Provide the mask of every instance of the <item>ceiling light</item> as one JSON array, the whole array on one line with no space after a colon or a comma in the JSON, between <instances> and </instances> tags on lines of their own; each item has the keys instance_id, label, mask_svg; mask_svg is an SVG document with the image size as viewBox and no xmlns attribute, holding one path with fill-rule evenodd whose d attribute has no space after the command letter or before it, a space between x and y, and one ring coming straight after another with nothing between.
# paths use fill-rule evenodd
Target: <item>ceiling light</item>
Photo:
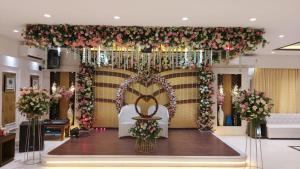
<instances>
[{"instance_id":1,"label":"ceiling light","mask_svg":"<svg viewBox=\"0 0 300 169\"><path fill-rule=\"evenodd\" d=\"M114 16L113 18L116 20L120 19L120 16Z\"/></svg>"},{"instance_id":2,"label":"ceiling light","mask_svg":"<svg viewBox=\"0 0 300 169\"><path fill-rule=\"evenodd\" d=\"M252 22L256 21L256 18L250 18L249 20Z\"/></svg>"},{"instance_id":3,"label":"ceiling light","mask_svg":"<svg viewBox=\"0 0 300 169\"><path fill-rule=\"evenodd\" d=\"M273 54L275 54L275 52L273 51L270 52Z\"/></svg>"},{"instance_id":4,"label":"ceiling light","mask_svg":"<svg viewBox=\"0 0 300 169\"><path fill-rule=\"evenodd\" d=\"M284 38L286 36L282 35L277 36L280 38Z\"/></svg>"},{"instance_id":5,"label":"ceiling light","mask_svg":"<svg viewBox=\"0 0 300 169\"><path fill-rule=\"evenodd\" d=\"M184 21L186 21L190 18L186 17L182 17L183 22Z\"/></svg>"},{"instance_id":6,"label":"ceiling light","mask_svg":"<svg viewBox=\"0 0 300 169\"><path fill-rule=\"evenodd\" d=\"M44 14L44 17L49 18L52 16L49 14Z\"/></svg>"},{"instance_id":7,"label":"ceiling light","mask_svg":"<svg viewBox=\"0 0 300 169\"><path fill-rule=\"evenodd\" d=\"M13 31L14 33L18 33L19 31L15 29Z\"/></svg>"}]
</instances>

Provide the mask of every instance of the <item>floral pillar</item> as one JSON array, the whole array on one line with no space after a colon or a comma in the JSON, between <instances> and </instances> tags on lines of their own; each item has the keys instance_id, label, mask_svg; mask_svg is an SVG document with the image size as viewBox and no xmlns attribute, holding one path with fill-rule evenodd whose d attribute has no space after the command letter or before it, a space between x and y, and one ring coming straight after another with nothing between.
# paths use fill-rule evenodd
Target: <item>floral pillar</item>
<instances>
[{"instance_id":1,"label":"floral pillar","mask_svg":"<svg viewBox=\"0 0 300 169\"><path fill-rule=\"evenodd\" d=\"M213 91L213 87L214 75L211 66L212 65L206 64L199 68L199 95L199 108L197 122L198 128L203 131L212 130L213 126L213 120L215 117L213 116L212 109L213 102L212 99Z\"/></svg>"},{"instance_id":2,"label":"floral pillar","mask_svg":"<svg viewBox=\"0 0 300 169\"><path fill-rule=\"evenodd\" d=\"M94 74L95 70L94 65L93 65L86 63L82 63L80 67L80 70L77 76L77 97L78 109L80 116L78 117L80 128L88 129L92 127L93 127L94 115L94 95L93 86Z\"/></svg>"}]
</instances>

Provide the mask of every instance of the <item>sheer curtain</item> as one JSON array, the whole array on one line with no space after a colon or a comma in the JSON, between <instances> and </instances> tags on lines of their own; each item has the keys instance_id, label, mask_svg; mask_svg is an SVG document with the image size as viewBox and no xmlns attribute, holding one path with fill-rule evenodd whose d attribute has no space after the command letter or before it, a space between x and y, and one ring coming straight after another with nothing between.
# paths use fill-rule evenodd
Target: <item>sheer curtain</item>
<instances>
[{"instance_id":1,"label":"sheer curtain","mask_svg":"<svg viewBox=\"0 0 300 169\"><path fill-rule=\"evenodd\" d=\"M300 69L274 69L256 68L255 71L252 83L253 88L259 91L265 92L267 96L273 99L274 106L272 111L275 113L300 113Z\"/></svg>"}]
</instances>

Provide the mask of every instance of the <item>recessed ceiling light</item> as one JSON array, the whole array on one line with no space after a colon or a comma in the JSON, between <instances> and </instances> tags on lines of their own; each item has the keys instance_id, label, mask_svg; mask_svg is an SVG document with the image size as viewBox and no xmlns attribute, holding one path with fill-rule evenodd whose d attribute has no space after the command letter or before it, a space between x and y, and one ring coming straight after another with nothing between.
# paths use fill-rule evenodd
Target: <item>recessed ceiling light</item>
<instances>
[{"instance_id":1,"label":"recessed ceiling light","mask_svg":"<svg viewBox=\"0 0 300 169\"><path fill-rule=\"evenodd\" d=\"M249 20L252 22L256 21L258 19L254 18L250 18Z\"/></svg>"},{"instance_id":2,"label":"recessed ceiling light","mask_svg":"<svg viewBox=\"0 0 300 169\"><path fill-rule=\"evenodd\" d=\"M14 33L18 33L19 31L15 29L13 31Z\"/></svg>"},{"instance_id":3,"label":"recessed ceiling light","mask_svg":"<svg viewBox=\"0 0 300 169\"><path fill-rule=\"evenodd\" d=\"M52 16L49 14L44 14L44 17L49 18Z\"/></svg>"},{"instance_id":4,"label":"recessed ceiling light","mask_svg":"<svg viewBox=\"0 0 300 169\"><path fill-rule=\"evenodd\" d=\"M286 36L282 35L277 36L280 38L284 38Z\"/></svg>"},{"instance_id":5,"label":"recessed ceiling light","mask_svg":"<svg viewBox=\"0 0 300 169\"><path fill-rule=\"evenodd\" d=\"M116 20L120 19L120 16L114 16L113 18Z\"/></svg>"},{"instance_id":6,"label":"recessed ceiling light","mask_svg":"<svg viewBox=\"0 0 300 169\"><path fill-rule=\"evenodd\" d=\"M184 21L186 21L190 18L186 17L182 17L183 22Z\"/></svg>"},{"instance_id":7,"label":"recessed ceiling light","mask_svg":"<svg viewBox=\"0 0 300 169\"><path fill-rule=\"evenodd\" d=\"M273 54L275 54L275 52L273 51L270 52Z\"/></svg>"}]
</instances>

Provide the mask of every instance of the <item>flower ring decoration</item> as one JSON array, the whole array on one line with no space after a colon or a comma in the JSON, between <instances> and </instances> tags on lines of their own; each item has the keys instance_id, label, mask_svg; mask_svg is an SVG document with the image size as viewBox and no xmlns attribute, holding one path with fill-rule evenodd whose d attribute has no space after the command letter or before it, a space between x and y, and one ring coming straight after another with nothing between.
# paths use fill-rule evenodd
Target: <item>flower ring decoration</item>
<instances>
[{"instance_id":1,"label":"flower ring decoration","mask_svg":"<svg viewBox=\"0 0 300 169\"><path fill-rule=\"evenodd\" d=\"M160 84L162 87L166 92L169 99L168 112L169 110L170 120L173 116L174 117L176 110L176 97L175 92L171 85L169 84L165 78L159 75L153 75L146 81ZM124 104L124 98L125 100L124 94L125 96L125 91L128 89L129 85L135 82L139 82L145 79L144 77L140 75L135 75L137 76L133 76L126 80L122 83L121 84L117 92L116 102L116 106L119 113Z\"/></svg>"}]
</instances>

